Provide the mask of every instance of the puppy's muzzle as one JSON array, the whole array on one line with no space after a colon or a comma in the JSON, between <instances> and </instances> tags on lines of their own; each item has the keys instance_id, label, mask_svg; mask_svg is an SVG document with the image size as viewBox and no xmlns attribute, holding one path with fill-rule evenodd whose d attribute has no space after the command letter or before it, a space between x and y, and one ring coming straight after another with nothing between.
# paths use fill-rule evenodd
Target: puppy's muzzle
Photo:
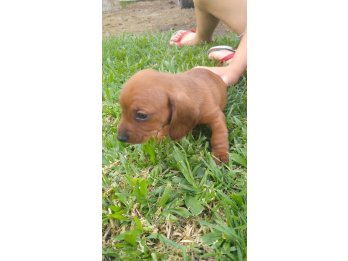
<instances>
[{"instance_id":1,"label":"puppy's muzzle","mask_svg":"<svg viewBox=\"0 0 348 261\"><path fill-rule=\"evenodd\" d=\"M127 142L128 140L128 136L125 130L123 130L119 132L117 138L119 141L123 142Z\"/></svg>"}]
</instances>

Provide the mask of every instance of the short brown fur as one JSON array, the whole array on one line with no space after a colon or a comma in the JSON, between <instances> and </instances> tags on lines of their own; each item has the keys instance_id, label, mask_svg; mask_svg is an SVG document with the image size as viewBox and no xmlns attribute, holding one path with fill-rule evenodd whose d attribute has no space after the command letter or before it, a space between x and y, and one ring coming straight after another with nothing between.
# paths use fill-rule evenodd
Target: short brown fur
<instances>
[{"instance_id":1,"label":"short brown fur","mask_svg":"<svg viewBox=\"0 0 348 261\"><path fill-rule=\"evenodd\" d=\"M120 102L122 109L122 118L118 130L118 139L130 143L144 143L148 138L153 137L160 139L167 136L174 140L180 139L186 135L198 124L207 124L212 130L212 135L211 139L212 151L218 162L228 162L228 132L223 111L226 103L227 87L220 77L206 69L196 68L183 73L173 74L160 72L149 69L143 70L137 73L128 80L121 91Z\"/></svg>"}]
</instances>

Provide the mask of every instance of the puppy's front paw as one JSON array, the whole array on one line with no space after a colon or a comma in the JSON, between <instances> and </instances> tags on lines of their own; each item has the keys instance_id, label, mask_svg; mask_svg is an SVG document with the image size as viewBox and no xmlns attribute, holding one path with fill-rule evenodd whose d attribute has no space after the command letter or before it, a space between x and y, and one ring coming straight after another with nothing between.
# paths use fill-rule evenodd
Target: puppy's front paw
<instances>
[{"instance_id":1,"label":"puppy's front paw","mask_svg":"<svg viewBox=\"0 0 348 261\"><path fill-rule=\"evenodd\" d=\"M225 152L218 151L220 152L213 152L214 159L216 163L216 164L220 165L222 163L228 163L229 159L229 155L228 151L223 151Z\"/></svg>"}]
</instances>

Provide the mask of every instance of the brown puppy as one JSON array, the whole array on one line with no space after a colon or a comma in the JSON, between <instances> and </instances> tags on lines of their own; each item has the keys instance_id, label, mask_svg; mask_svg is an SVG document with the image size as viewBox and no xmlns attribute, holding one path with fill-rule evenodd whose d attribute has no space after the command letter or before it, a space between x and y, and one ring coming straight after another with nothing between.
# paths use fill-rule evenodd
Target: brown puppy
<instances>
[{"instance_id":1,"label":"brown puppy","mask_svg":"<svg viewBox=\"0 0 348 261\"><path fill-rule=\"evenodd\" d=\"M198 124L208 124L212 130L211 145L213 154L217 159L217 161L228 162L228 131L226 126L225 117L222 111L226 103L227 87L220 77L206 69L196 68L186 72L177 74L163 73L149 69L138 72L127 81L120 95L120 102L122 109L122 117L121 122L118 128L118 140L130 143L142 143L152 136L158 139L168 136L174 140L179 139L188 134L190 130Z\"/></svg>"}]
</instances>

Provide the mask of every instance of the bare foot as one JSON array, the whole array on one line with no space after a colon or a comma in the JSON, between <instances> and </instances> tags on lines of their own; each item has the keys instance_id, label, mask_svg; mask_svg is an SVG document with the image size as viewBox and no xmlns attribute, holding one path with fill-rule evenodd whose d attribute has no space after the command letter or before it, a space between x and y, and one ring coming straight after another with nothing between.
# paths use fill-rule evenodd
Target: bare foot
<instances>
[{"instance_id":1,"label":"bare foot","mask_svg":"<svg viewBox=\"0 0 348 261\"><path fill-rule=\"evenodd\" d=\"M203 42L203 40L198 39L197 32L196 34L195 30L180 30L176 32L175 32L172 37L171 36L170 43L171 45L182 46L186 45L190 46L199 44Z\"/></svg>"},{"instance_id":2,"label":"bare foot","mask_svg":"<svg viewBox=\"0 0 348 261\"><path fill-rule=\"evenodd\" d=\"M208 53L208 57L209 59L213 59L217 60L221 62L226 62L227 64L230 63L233 57L234 52L229 50L219 50ZM227 59L224 58L231 57L229 56L233 56L231 58Z\"/></svg>"}]
</instances>

